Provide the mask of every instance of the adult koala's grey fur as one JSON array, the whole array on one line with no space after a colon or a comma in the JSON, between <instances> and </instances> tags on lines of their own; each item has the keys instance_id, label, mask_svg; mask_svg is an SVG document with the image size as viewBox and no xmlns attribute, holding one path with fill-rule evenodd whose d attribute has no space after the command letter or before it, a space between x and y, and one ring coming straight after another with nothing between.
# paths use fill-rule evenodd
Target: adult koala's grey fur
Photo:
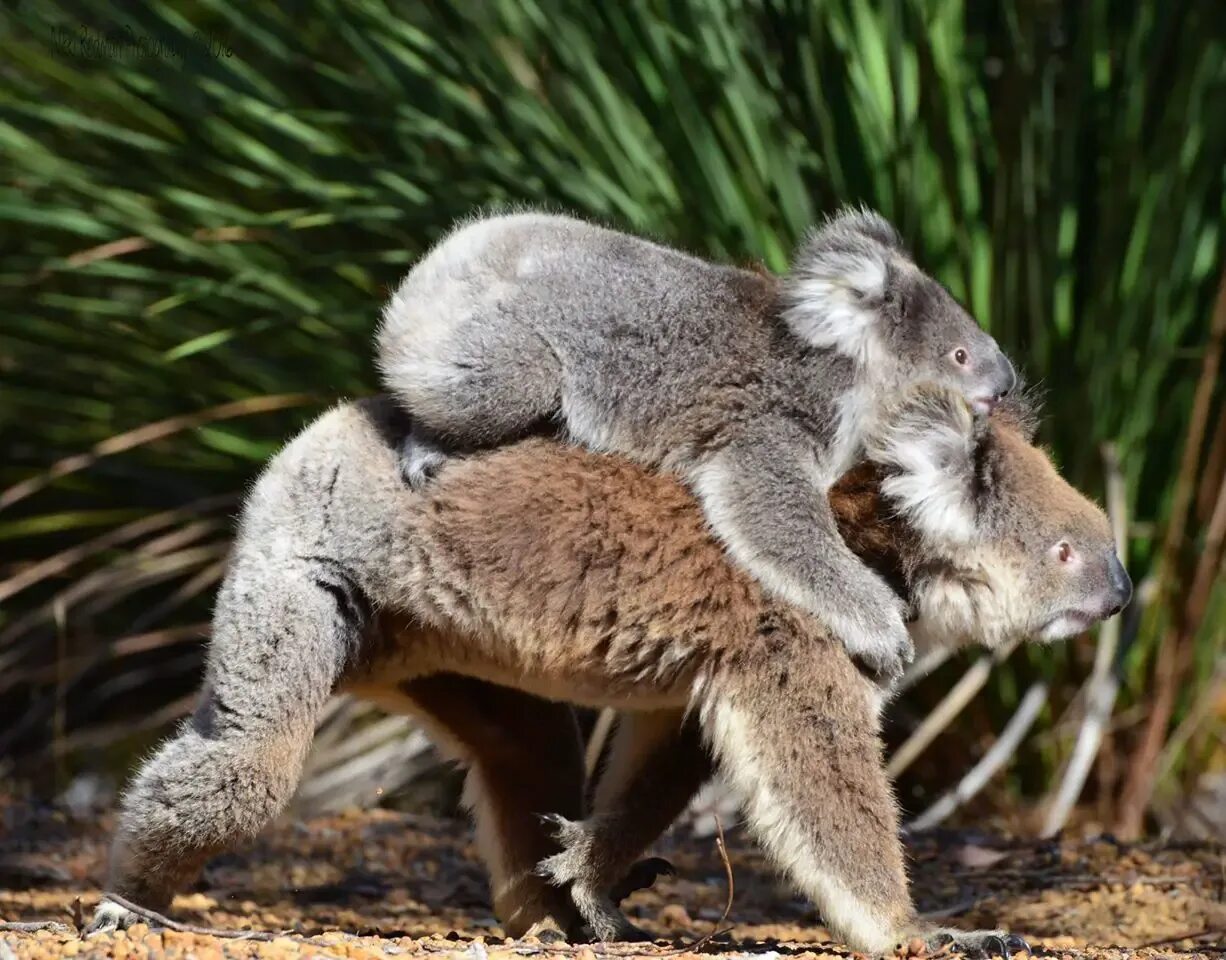
<instances>
[{"instance_id":1,"label":"adult koala's grey fur","mask_svg":"<svg viewBox=\"0 0 1226 960\"><path fill-rule=\"evenodd\" d=\"M1015 372L995 343L938 283L912 263L890 223L870 212L847 210L814 232L802 246L790 275L779 278L707 262L641 239L561 216L518 214L474 221L451 233L410 272L386 308L378 340L378 361L388 388L424 428L405 452L410 482L417 485L441 457L430 433L455 444L490 445L521 436L537 421L557 417L576 440L595 451L615 452L684 477L731 556L774 594L822 618L854 656L885 677L897 676L913 653L896 596L839 539L824 493L861 455L862 442L883 406L920 381L948 384L983 413L1015 386Z\"/></svg>"},{"instance_id":2,"label":"adult koala's grey fur","mask_svg":"<svg viewBox=\"0 0 1226 960\"><path fill-rule=\"evenodd\" d=\"M413 492L401 480L399 442L411 425L391 399L344 405L320 418L276 457L252 490L217 604L202 700L193 717L144 764L123 795L108 889L146 906L161 910L211 856L254 836L292 797L324 701L342 689L415 716L470 766L465 794L476 820L478 848L489 869L495 910L508 934L555 926L571 936L633 937L608 890L683 806L714 763L744 794L748 826L774 863L819 906L833 931L858 950L885 951L913 936L941 939L916 916L907 888L896 806L881 761L877 716L887 691L862 673L820 620L775 598L727 560L694 499L679 482L620 459L538 438L447 463L426 491ZM1020 635L1066 636L1120 608L1129 593L1104 514L1065 483L1005 409L978 426L960 398L940 389L919 392L888 413L868 449L875 462L845 477L830 498L843 535L857 555L901 590L914 608L916 644L983 642L993 647ZM569 708L563 701L627 710L591 812L585 810L582 753ZM104 899L94 928L125 923L133 916ZM988 935L959 934L959 945L972 948ZM557 837L540 815L556 814Z\"/></svg>"}]
</instances>

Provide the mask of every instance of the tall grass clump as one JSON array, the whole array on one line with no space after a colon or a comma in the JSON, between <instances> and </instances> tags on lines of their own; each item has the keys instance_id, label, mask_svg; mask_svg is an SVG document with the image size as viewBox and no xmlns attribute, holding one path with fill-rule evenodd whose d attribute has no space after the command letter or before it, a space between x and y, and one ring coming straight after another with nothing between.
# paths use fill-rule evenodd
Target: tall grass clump
<instances>
[{"instance_id":1,"label":"tall grass clump","mask_svg":"<svg viewBox=\"0 0 1226 960\"><path fill-rule=\"evenodd\" d=\"M87 1L7 5L0 99L0 435L0 756L19 758L52 746L57 776L128 754L188 707L235 508L259 465L299 425L338 398L374 391L369 338L383 299L414 258L458 217L498 203L565 208L711 256L782 268L805 227L840 203L866 202L896 221L919 257L991 330L1047 395L1043 435L1072 482L1110 501L1139 594L1130 616L1099 639L1019 652L983 676L990 694L961 707L927 754L969 758L990 743L1037 683L1049 695L1010 770L1006 789L1097 798L1103 818L1135 831L1147 806L1165 817L1201 773L1222 766L1226 429L1220 368L1226 136L1226 24L1217 1L1009 0L985 5L957 0L640 0L603 4L540 0L391 5L377 0L274 5L221 0L141 5ZM967 666L951 663L906 699L895 735L906 737ZM936 763L911 769L916 789L947 787ZM1086 740L1085 717L1108 716Z\"/></svg>"}]
</instances>

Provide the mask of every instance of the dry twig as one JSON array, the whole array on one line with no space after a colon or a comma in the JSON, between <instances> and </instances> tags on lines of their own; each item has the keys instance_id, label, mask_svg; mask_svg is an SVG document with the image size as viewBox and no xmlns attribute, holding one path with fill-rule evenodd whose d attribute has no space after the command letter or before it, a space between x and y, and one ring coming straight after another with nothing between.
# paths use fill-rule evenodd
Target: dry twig
<instances>
[{"instance_id":1,"label":"dry twig","mask_svg":"<svg viewBox=\"0 0 1226 960\"><path fill-rule=\"evenodd\" d=\"M727 883L727 896L722 915L711 930L693 943L672 949L661 955L668 956L689 952L700 952L717 936L729 932L733 928L724 926L728 919L734 902L735 890L732 866L727 852L725 838L720 819L717 814L713 814L717 831L716 844L725 872Z\"/></svg>"},{"instance_id":2,"label":"dry twig","mask_svg":"<svg viewBox=\"0 0 1226 960\"><path fill-rule=\"evenodd\" d=\"M254 397L226 403L190 414L172 417L151 423L108 438L94 445L88 452L74 455L59 460L43 473L19 482L0 493L0 511L47 487L59 478L84 470L103 458L214 422L316 403L318 398L308 394L283 394Z\"/></svg>"},{"instance_id":3,"label":"dry twig","mask_svg":"<svg viewBox=\"0 0 1226 960\"><path fill-rule=\"evenodd\" d=\"M1203 929L1199 931L1183 933L1147 942L1140 945L1141 949L1158 947L1175 944L1185 940L1194 940L1206 937L1226 937L1226 927L1216 929Z\"/></svg>"},{"instance_id":4,"label":"dry twig","mask_svg":"<svg viewBox=\"0 0 1226 960\"><path fill-rule=\"evenodd\" d=\"M1160 636L1155 658L1152 705L1147 722L1129 762L1129 772L1121 795L1116 833L1126 840L1140 836L1145 811L1149 804L1157 779L1157 768L1187 657L1183 650L1196 624L1188 621L1185 610L1173 609L1174 621ZM1226 345L1226 273L1224 269L1220 282L1200 375L1194 396L1186 440L1172 496L1168 525L1159 560L1160 585L1157 598L1160 606L1179 607L1172 602L1177 582L1180 552L1183 547L1195 488L1195 480L1217 386L1218 372Z\"/></svg>"}]
</instances>

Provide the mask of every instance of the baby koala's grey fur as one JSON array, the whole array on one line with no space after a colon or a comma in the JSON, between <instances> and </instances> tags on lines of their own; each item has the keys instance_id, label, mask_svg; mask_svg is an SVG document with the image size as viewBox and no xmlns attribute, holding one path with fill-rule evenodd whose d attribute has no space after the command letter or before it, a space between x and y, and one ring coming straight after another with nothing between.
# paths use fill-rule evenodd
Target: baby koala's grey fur
<instances>
[{"instance_id":1,"label":"baby koala's grey fur","mask_svg":"<svg viewBox=\"0 0 1226 960\"><path fill-rule=\"evenodd\" d=\"M847 210L814 232L800 249L792 273L783 279L704 261L638 238L562 216L518 214L473 221L451 233L410 272L384 311L377 356L386 384L424 428L406 450L407 475L415 486L442 461L432 434L458 445L490 445L522 435L537 421L559 417L573 438L593 450L619 453L681 475L696 493L713 528L733 558L776 595L821 617L859 660L882 676L896 676L913 654L898 601L884 583L855 558L838 537L823 492L861 456L862 441L883 406L917 381L947 384L984 412L1014 386L1015 372L994 342L936 281L915 267L890 224L871 212Z\"/></svg>"},{"instance_id":2,"label":"baby koala's grey fur","mask_svg":"<svg viewBox=\"0 0 1226 960\"><path fill-rule=\"evenodd\" d=\"M538 438L448 463L425 492L402 483L398 452L409 418L388 398L343 406L323 416L276 456L251 492L217 604L201 702L193 717L143 765L122 796L108 890L161 910L210 857L254 836L291 798L324 701L343 690L420 718L437 741L470 764L464 795L476 821L478 849L489 869L495 913L511 936L546 927L606 938L634 936L609 891L685 803L713 762L744 794L748 827L771 861L818 905L832 930L858 950L886 951L914 936L940 937L917 917L909 897L895 803L882 765L877 730L884 689L862 674L820 621L764 593L714 542L697 504L678 481L616 458ZM1039 632L1054 640L1112 612L1125 600L1107 518L1064 481L1003 410L979 428L956 395L922 393L891 414L869 451L878 467L853 471L830 494L841 534L859 557L906 593L916 609L916 644L1000 643ZM585 810L582 751L568 705L562 701L627 711L590 813ZM133 919L106 900L95 915L96 929ZM556 814L557 835L540 817Z\"/></svg>"}]
</instances>

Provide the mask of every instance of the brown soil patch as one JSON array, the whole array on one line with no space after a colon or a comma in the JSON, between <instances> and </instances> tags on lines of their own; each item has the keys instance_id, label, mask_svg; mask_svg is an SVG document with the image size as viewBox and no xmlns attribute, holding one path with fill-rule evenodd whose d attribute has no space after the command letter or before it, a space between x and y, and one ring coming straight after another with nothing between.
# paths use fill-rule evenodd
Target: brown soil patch
<instances>
[{"instance_id":1,"label":"brown soil patch","mask_svg":"<svg viewBox=\"0 0 1226 960\"><path fill-rule=\"evenodd\" d=\"M724 870L712 840L668 839L660 851L677 865L678 875L627 901L627 913L662 940L655 945L551 946L532 940L504 941L494 919L467 827L457 822L379 811L278 824L251 850L215 859L193 892L176 899L170 914L179 921L214 928L287 932L269 943L137 928L81 942L72 931L0 932L0 960L62 956L135 958L292 957L388 958L448 954L470 959L660 955L693 942L717 923L727 897ZM913 843L913 885L920 908L962 928L1003 927L1028 937L1038 955L1097 958L1226 956L1226 862L1220 849L1117 845L1107 842L1034 844L945 832ZM73 901L80 896L88 918L103 883L108 817L79 821L56 809L13 806L0 810L0 918L6 921L60 920L71 926ZM850 956L829 938L813 908L781 887L744 836L728 837L736 885L730 933L706 944L705 953L799 958Z\"/></svg>"}]
</instances>

